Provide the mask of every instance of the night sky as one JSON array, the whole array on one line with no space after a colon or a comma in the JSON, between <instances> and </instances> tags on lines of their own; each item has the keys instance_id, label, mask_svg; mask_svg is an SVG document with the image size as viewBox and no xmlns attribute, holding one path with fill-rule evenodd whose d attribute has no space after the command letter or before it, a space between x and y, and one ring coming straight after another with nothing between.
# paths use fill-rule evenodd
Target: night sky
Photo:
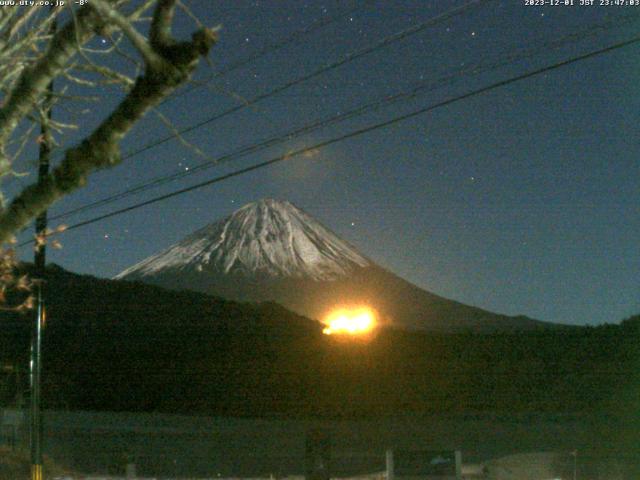
<instances>
[{"instance_id":1,"label":"night sky","mask_svg":"<svg viewBox=\"0 0 640 480\"><path fill-rule=\"evenodd\" d=\"M266 197L288 200L315 217L377 263L430 292L496 312L525 315L547 321L577 324L613 323L640 312L640 43L634 44L487 92L283 162L65 233L62 251L50 251L47 259L73 271L107 278L247 203ZM526 6L523 0L483 2L454 17L395 42L184 135L209 158L174 140L131 157L114 169L93 175L87 187L56 205L49 214L60 214L160 176L180 172L243 147L426 84L420 94L366 113L127 198L51 222L72 224L353 131L548 65L627 40L640 34L640 6ZM179 129L193 125L452 9L467 2L450 0L338 1L287 0L214 2L210 0L186 0L196 18L208 25L221 24L220 41L195 77L203 81L245 59L255 58L243 66L172 98L159 108ZM152 113L141 122L122 145L125 154L172 133ZM117 98L115 93L82 118L83 125L94 126ZM174 33L184 37L196 28L192 20L182 14ZM310 28L289 44L255 59L256 53ZM33 179L33 175L10 184L10 192ZM33 170L34 154L24 159L23 168ZM98 39L91 45L98 48L109 43Z\"/></svg>"}]
</instances>

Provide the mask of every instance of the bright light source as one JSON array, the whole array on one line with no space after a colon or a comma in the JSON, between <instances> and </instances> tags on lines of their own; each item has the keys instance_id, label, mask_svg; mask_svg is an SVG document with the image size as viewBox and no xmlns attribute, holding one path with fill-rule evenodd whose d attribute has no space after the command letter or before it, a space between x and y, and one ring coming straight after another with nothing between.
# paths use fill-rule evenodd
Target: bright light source
<instances>
[{"instance_id":1,"label":"bright light source","mask_svg":"<svg viewBox=\"0 0 640 480\"><path fill-rule=\"evenodd\" d=\"M365 307L361 307L353 309L340 309L329 314L324 323L328 326L322 332L327 335L338 334L343 334L356 335L368 333L376 326L376 320L374 312L370 309Z\"/></svg>"}]
</instances>

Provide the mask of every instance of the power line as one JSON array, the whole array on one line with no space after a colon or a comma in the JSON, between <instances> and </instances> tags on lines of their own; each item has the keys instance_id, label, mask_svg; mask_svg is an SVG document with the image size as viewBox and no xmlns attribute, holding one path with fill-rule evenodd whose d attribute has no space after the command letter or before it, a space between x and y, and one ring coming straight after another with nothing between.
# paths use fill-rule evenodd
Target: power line
<instances>
[{"instance_id":1,"label":"power line","mask_svg":"<svg viewBox=\"0 0 640 480\"><path fill-rule=\"evenodd\" d=\"M184 128L164 137L151 142L140 148L127 153L122 156L122 160L126 160L199 128L274 96L293 87L357 59L365 56L387 46L461 14L472 8L495 0L471 0L461 6L448 10L425 21L390 35L371 45L347 54L340 59L317 69L311 73L302 76L244 102L240 105L230 108L196 124ZM243 65L250 62L245 60L238 62ZM232 66L233 71L240 66ZM263 54L256 54L257 59Z\"/></svg>"},{"instance_id":2,"label":"power line","mask_svg":"<svg viewBox=\"0 0 640 480\"><path fill-rule=\"evenodd\" d=\"M52 220L65 218L78 213L99 207L147 190L194 174L228 161L233 160L300 136L310 132L381 108L400 101L414 98L419 95L451 83L459 77L469 74L475 75L500 68L512 63L560 48L571 42L578 41L607 29L639 19L640 15L636 14L624 17L622 22L618 20L605 22L590 26L578 32L572 32L560 38L542 43L536 42L535 48L513 53L486 65L480 64L471 65L443 76L434 81L419 83L410 90L385 96L381 99L358 106L346 112L320 120L285 133L274 136L256 144L245 146L194 167L186 171L180 171L167 175L157 177L96 201L75 208L52 217Z\"/></svg>"},{"instance_id":3,"label":"power line","mask_svg":"<svg viewBox=\"0 0 640 480\"><path fill-rule=\"evenodd\" d=\"M425 21L386 37L374 44L359 50L347 54L338 61L331 63L297 79L289 82L275 89L258 96L242 105L229 109L206 120L197 124L178 131L173 134L146 145L142 148L124 155L121 160L130 158L143 152L205 125L275 95L292 87L371 53L424 30L463 13L475 6L494 1L492 0L472 0L460 6L450 9Z\"/></svg>"},{"instance_id":4,"label":"power line","mask_svg":"<svg viewBox=\"0 0 640 480\"><path fill-rule=\"evenodd\" d=\"M298 43L302 38L341 19L354 13L359 10L364 6L368 6L372 4L374 0L367 0L363 3L356 2L356 6L350 9L328 17L322 18L314 22L307 27L297 30L283 40L268 45L258 50L249 56L231 63L221 70L214 73L200 83L191 86L191 87L180 90L165 98L160 104L161 105L171 100L187 94L195 90L204 86L212 81L254 62L262 57L279 50L289 45Z\"/></svg>"},{"instance_id":5,"label":"power line","mask_svg":"<svg viewBox=\"0 0 640 480\"><path fill-rule=\"evenodd\" d=\"M317 69L311 73L304 75L249 100L240 105L230 108L203 121L185 128L148 144L123 156L123 160L128 159L194 130L274 96L293 87L383 48L393 43L401 40L463 13L475 6L494 1L492 0L472 0L463 5L449 10L425 21L386 37L371 45L347 54L340 59Z\"/></svg>"},{"instance_id":6,"label":"power line","mask_svg":"<svg viewBox=\"0 0 640 480\"><path fill-rule=\"evenodd\" d=\"M149 143L138 149L122 155L122 160L126 160L181 136L266 99L274 96L293 87L376 51L387 46L461 14L474 7L493 1L494 0L471 0L461 6L450 9L427 20L383 38L379 41L371 45L347 54L340 59L317 69L311 73L304 75L232 108L228 109L201 122L179 130L174 133ZM224 73L250 62L244 60L239 62L237 66L233 66ZM263 53L257 52L256 58L260 57Z\"/></svg>"},{"instance_id":7,"label":"power line","mask_svg":"<svg viewBox=\"0 0 640 480\"><path fill-rule=\"evenodd\" d=\"M226 180L237 176L288 160L297 156L312 153L327 146L371 132L410 119L437 109L490 91L509 84L516 82L572 64L607 53L640 42L640 36L622 42L550 65L530 72L512 77L469 92L419 109L403 115L394 117L390 120L370 125L337 137L282 155L278 156L266 161L228 173L188 187L181 189L102 215L69 226L66 230L72 230L152 204ZM32 240L19 244L19 247L32 243Z\"/></svg>"},{"instance_id":8,"label":"power line","mask_svg":"<svg viewBox=\"0 0 640 480\"><path fill-rule=\"evenodd\" d=\"M371 5L374 0L366 0L362 3L357 3L353 8L316 21L307 27L295 31L290 35L282 40L268 45L258 50L247 57L231 63L221 70L212 74L207 78L184 89L175 91L160 102L158 106L162 105L169 101L189 93L195 90L203 87L211 82L245 66L271 53L273 53L287 46L297 44L302 38L335 22L346 16L351 15L365 6ZM127 154L122 158L129 158L137 153ZM58 154L54 160L60 160L63 156Z\"/></svg>"}]
</instances>

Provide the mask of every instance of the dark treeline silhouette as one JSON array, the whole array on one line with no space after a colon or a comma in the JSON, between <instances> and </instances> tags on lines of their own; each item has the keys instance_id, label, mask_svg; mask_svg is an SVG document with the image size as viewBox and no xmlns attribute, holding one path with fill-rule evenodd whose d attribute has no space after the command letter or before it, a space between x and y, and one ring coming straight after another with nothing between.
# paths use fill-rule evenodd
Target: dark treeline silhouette
<instances>
[{"instance_id":1,"label":"dark treeline silhouette","mask_svg":"<svg viewBox=\"0 0 640 480\"><path fill-rule=\"evenodd\" d=\"M148 285L76 275L54 266L49 269L46 290L48 314L43 353L43 393L46 408L118 411L152 411L214 415L263 416L309 416L356 417L428 412L535 412L624 414L635 410L639 396L640 316L630 318L618 325L485 334L433 334L384 329L368 340L349 341L324 335L320 323L296 315L275 304L254 305L231 302L197 293L169 291ZM4 404L14 403L19 389L26 389L30 315L3 312L0 323L0 353L3 363L22 369L22 376L4 374L1 393Z\"/></svg>"}]
</instances>

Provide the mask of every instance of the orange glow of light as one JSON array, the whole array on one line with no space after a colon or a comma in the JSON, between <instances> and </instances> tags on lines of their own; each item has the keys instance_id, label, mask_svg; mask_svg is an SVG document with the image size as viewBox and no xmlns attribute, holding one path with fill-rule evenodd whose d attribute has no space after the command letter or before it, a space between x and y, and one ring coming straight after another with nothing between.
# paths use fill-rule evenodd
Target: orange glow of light
<instances>
[{"instance_id":1,"label":"orange glow of light","mask_svg":"<svg viewBox=\"0 0 640 480\"><path fill-rule=\"evenodd\" d=\"M376 327L376 318L375 314L371 309L364 307L353 309L340 309L329 314L324 322L327 326L323 331L324 334L329 335L338 334L361 335L371 332Z\"/></svg>"}]
</instances>

